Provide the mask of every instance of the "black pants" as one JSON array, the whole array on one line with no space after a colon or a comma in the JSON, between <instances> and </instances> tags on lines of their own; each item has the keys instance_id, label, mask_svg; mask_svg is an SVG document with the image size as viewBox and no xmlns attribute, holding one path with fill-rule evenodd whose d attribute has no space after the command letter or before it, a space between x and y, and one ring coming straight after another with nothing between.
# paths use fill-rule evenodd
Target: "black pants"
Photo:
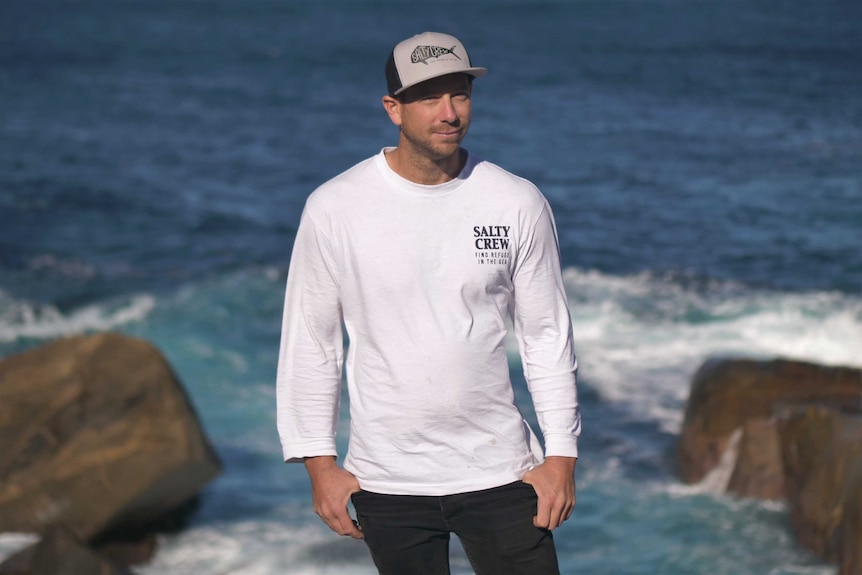
<instances>
[{"instance_id":1,"label":"black pants","mask_svg":"<svg viewBox=\"0 0 862 575\"><path fill-rule=\"evenodd\" d=\"M445 496L421 496L385 495L362 491L352 495L352 501L374 562L381 575L449 575L449 546L450 532L458 536L476 575L559 575L556 553L551 532L534 526L532 520L536 513L537 497L531 486L520 481L503 486L485 490Z\"/></svg>"}]
</instances>

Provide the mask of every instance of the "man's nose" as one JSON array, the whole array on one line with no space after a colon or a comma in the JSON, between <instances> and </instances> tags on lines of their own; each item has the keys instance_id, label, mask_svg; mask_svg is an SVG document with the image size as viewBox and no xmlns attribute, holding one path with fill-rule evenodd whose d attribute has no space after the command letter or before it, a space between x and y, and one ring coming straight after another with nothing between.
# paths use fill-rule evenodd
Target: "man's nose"
<instances>
[{"instance_id":1,"label":"man's nose","mask_svg":"<svg viewBox=\"0 0 862 575\"><path fill-rule=\"evenodd\" d=\"M451 96L447 94L441 98L441 111L440 109L441 120L450 123L456 121L458 117Z\"/></svg>"}]
</instances>

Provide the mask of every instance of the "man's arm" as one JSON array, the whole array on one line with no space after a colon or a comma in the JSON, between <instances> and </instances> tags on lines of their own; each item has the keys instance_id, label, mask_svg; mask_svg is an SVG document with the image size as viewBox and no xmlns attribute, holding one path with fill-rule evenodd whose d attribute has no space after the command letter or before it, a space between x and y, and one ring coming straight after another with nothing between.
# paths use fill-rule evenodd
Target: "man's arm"
<instances>
[{"instance_id":1,"label":"man's arm","mask_svg":"<svg viewBox=\"0 0 862 575\"><path fill-rule=\"evenodd\" d=\"M538 497L538 508L534 522L537 527L555 529L570 517L576 502L574 473L578 453L577 442L580 431L580 414L576 383L577 362L574 351L571 322L562 276L557 236L550 207L545 203L542 212L520 241L518 263L513 277L514 291L513 318L526 379L545 443L545 461L527 472L522 479L534 488Z\"/></svg>"},{"instance_id":2,"label":"man's arm","mask_svg":"<svg viewBox=\"0 0 862 575\"><path fill-rule=\"evenodd\" d=\"M351 494L360 490L358 480L350 473L337 465L334 457L328 456L306 457L304 462L311 480L313 505L315 513L335 532L343 536L349 536L359 540L365 537L347 511L347 505Z\"/></svg>"},{"instance_id":3,"label":"man's arm","mask_svg":"<svg viewBox=\"0 0 862 575\"><path fill-rule=\"evenodd\" d=\"M314 510L329 527L338 534L361 538L361 533L346 512L350 494L359 490L358 481L352 474L337 466L335 438L339 413L343 351L342 321L337 276L337 258L328 239L309 214L307 207L303 214L294 245L287 282L277 377L277 413L278 427L285 462L304 462L311 481Z\"/></svg>"},{"instance_id":4,"label":"man's arm","mask_svg":"<svg viewBox=\"0 0 862 575\"><path fill-rule=\"evenodd\" d=\"M342 318L337 273L337 257L326 235L316 224L307 205L300 222L295 240L288 273L276 381L277 424L285 462L302 462L305 457L337 454L335 442L339 413L343 356Z\"/></svg>"}]
</instances>

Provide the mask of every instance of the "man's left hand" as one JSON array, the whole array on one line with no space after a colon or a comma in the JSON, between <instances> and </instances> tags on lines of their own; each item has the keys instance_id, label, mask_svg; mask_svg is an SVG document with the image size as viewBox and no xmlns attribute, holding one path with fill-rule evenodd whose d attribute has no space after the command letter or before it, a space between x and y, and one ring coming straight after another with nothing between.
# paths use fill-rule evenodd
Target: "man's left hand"
<instances>
[{"instance_id":1,"label":"man's left hand","mask_svg":"<svg viewBox=\"0 0 862 575\"><path fill-rule=\"evenodd\" d=\"M532 521L536 527L553 530L558 527L571 516L576 503L576 492L574 475L577 458L552 456L546 458L544 462L530 470L523 476L522 480L533 487L538 497L538 505L537 514Z\"/></svg>"}]
</instances>

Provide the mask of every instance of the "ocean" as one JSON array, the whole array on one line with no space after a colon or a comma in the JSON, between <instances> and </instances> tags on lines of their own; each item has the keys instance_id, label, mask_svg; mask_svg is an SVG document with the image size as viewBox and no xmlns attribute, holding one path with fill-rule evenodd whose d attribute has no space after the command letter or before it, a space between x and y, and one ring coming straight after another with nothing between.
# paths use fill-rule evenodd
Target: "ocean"
<instances>
[{"instance_id":1,"label":"ocean","mask_svg":"<svg viewBox=\"0 0 862 575\"><path fill-rule=\"evenodd\" d=\"M463 39L474 63L490 69L475 85L469 151L536 182L554 207L575 333L583 417L576 514L555 534L563 573L600 575L834 575L837 569L795 545L785 505L725 497L714 481L685 486L674 476L675 448L692 374L709 357L791 358L862 368L862 2L797 0L349 1L250 0L90 1L6 0L0 4L0 358L69 334L114 330L151 340L166 354L184 383L226 470L204 490L201 509L185 532L163 537L153 563L137 569L142 575L361 575L375 573L364 544L335 536L313 514L304 468L282 463L275 426L274 382L284 286L293 238L305 198L317 185L397 140L381 106L384 61L395 42L425 30L446 31ZM525 417L535 421L514 344L509 366ZM0 559L33 540L28 534L0 534ZM461 548L453 543L453 574L472 574Z\"/></svg>"}]
</instances>

